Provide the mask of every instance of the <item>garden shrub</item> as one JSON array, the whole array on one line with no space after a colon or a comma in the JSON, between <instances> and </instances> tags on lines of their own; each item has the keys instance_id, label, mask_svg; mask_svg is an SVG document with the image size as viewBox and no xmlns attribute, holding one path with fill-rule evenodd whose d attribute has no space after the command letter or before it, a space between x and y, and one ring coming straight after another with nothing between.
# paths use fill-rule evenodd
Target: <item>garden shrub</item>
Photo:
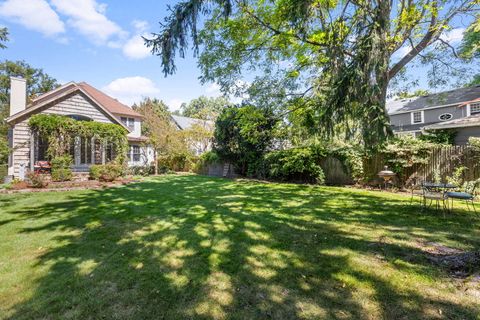
<instances>
[{"instance_id":1,"label":"garden shrub","mask_svg":"<svg viewBox=\"0 0 480 320\"><path fill-rule=\"evenodd\" d=\"M191 154L187 152L181 152L167 155L159 156L157 159L159 173L165 173L169 171L182 171L186 172L194 170L195 164L198 160L198 158Z\"/></svg>"},{"instance_id":2,"label":"garden shrub","mask_svg":"<svg viewBox=\"0 0 480 320\"><path fill-rule=\"evenodd\" d=\"M404 185L406 178L405 174L407 169L419 164L424 164L428 163L429 158L434 148L440 145L409 136L402 136L391 140L385 147L382 152L385 158L385 159L392 171L396 173L401 185Z\"/></svg>"},{"instance_id":3,"label":"garden shrub","mask_svg":"<svg viewBox=\"0 0 480 320\"><path fill-rule=\"evenodd\" d=\"M433 143L437 144L450 145L454 145L455 143L455 138L457 135L457 131L453 129L444 129L442 130L426 130L425 133L420 136L420 140L422 140Z\"/></svg>"},{"instance_id":4,"label":"garden shrub","mask_svg":"<svg viewBox=\"0 0 480 320\"><path fill-rule=\"evenodd\" d=\"M69 155L64 155L62 156L58 156L52 159L51 164L52 169L51 174L53 182L54 181L68 181L72 180L72 175L73 177L72 171L70 167L72 165L73 161L72 157Z\"/></svg>"},{"instance_id":5,"label":"garden shrub","mask_svg":"<svg viewBox=\"0 0 480 320\"><path fill-rule=\"evenodd\" d=\"M202 173L205 174L207 170L209 165L213 164L218 163L221 161L218 155L215 151L208 151L199 156L196 162L192 168L194 172L202 174Z\"/></svg>"},{"instance_id":6,"label":"garden shrub","mask_svg":"<svg viewBox=\"0 0 480 320\"><path fill-rule=\"evenodd\" d=\"M54 169L52 167L52 171L51 176L53 181L60 182L67 181L71 181L73 176L72 170L68 168Z\"/></svg>"},{"instance_id":7,"label":"garden shrub","mask_svg":"<svg viewBox=\"0 0 480 320\"><path fill-rule=\"evenodd\" d=\"M133 175L142 176L146 176L150 175L154 173L154 167L149 165L145 165L143 166L132 166L128 168L128 174Z\"/></svg>"},{"instance_id":8,"label":"garden shrub","mask_svg":"<svg viewBox=\"0 0 480 320\"><path fill-rule=\"evenodd\" d=\"M29 181L29 186L33 187L34 188L44 188L48 186L48 181L46 175L34 172L29 172L27 175L27 177Z\"/></svg>"},{"instance_id":9,"label":"garden shrub","mask_svg":"<svg viewBox=\"0 0 480 320\"><path fill-rule=\"evenodd\" d=\"M269 152L265 157L267 169L267 177L272 179L284 181L309 182L312 183L324 184L325 178L324 172L318 163L319 155L311 148L294 148L286 150Z\"/></svg>"},{"instance_id":10,"label":"garden shrub","mask_svg":"<svg viewBox=\"0 0 480 320\"><path fill-rule=\"evenodd\" d=\"M89 175L91 179L97 180L105 182L111 182L122 176L124 172L124 166L114 163L110 163L103 165L94 165L90 167Z\"/></svg>"}]
</instances>

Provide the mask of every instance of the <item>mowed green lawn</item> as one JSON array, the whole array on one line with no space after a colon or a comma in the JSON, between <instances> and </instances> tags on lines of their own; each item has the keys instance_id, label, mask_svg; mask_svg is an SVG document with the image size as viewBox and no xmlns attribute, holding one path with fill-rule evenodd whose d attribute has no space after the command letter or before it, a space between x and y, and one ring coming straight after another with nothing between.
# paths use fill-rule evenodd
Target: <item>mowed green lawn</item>
<instances>
[{"instance_id":1,"label":"mowed green lawn","mask_svg":"<svg viewBox=\"0 0 480 320\"><path fill-rule=\"evenodd\" d=\"M190 175L184 176L173 175L149 179L141 183L103 190L0 195L0 319L332 319L480 319L480 291L466 284L472 279L455 279L428 258L429 250L440 245L454 249L470 251L480 249L480 217L460 209L445 218L434 211L423 213L404 196L342 188L236 181Z\"/></svg>"}]
</instances>

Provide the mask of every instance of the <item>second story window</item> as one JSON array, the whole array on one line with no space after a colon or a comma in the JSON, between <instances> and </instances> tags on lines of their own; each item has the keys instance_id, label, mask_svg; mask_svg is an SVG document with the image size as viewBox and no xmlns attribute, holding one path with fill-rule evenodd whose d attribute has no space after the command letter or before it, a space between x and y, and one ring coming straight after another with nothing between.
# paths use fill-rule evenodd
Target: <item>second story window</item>
<instances>
[{"instance_id":1,"label":"second story window","mask_svg":"<svg viewBox=\"0 0 480 320\"><path fill-rule=\"evenodd\" d=\"M475 114L479 114L480 112L480 103L472 103L470 106L470 113L471 115Z\"/></svg>"},{"instance_id":2,"label":"second story window","mask_svg":"<svg viewBox=\"0 0 480 320\"><path fill-rule=\"evenodd\" d=\"M412 124L416 124L425 122L424 121L423 116L423 111L418 111L416 112L412 112L411 115Z\"/></svg>"},{"instance_id":3,"label":"second story window","mask_svg":"<svg viewBox=\"0 0 480 320\"><path fill-rule=\"evenodd\" d=\"M121 117L121 122L130 129L134 130L134 119L132 118L125 117Z\"/></svg>"}]
</instances>

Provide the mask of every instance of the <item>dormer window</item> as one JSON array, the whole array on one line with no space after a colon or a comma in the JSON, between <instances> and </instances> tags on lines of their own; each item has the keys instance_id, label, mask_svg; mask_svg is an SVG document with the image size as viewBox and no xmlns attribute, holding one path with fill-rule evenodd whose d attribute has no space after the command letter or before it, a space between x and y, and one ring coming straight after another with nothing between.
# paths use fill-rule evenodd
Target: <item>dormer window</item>
<instances>
[{"instance_id":1,"label":"dormer window","mask_svg":"<svg viewBox=\"0 0 480 320\"><path fill-rule=\"evenodd\" d=\"M472 103L470 106L470 113L471 115L475 114L479 114L480 112L480 103Z\"/></svg>"},{"instance_id":2,"label":"dormer window","mask_svg":"<svg viewBox=\"0 0 480 320\"><path fill-rule=\"evenodd\" d=\"M121 118L121 122L130 129L133 130L134 128L134 118L122 117Z\"/></svg>"},{"instance_id":3,"label":"dormer window","mask_svg":"<svg viewBox=\"0 0 480 320\"><path fill-rule=\"evenodd\" d=\"M422 111L411 112L411 122L412 124L416 124L423 123L424 121L424 112Z\"/></svg>"}]
</instances>

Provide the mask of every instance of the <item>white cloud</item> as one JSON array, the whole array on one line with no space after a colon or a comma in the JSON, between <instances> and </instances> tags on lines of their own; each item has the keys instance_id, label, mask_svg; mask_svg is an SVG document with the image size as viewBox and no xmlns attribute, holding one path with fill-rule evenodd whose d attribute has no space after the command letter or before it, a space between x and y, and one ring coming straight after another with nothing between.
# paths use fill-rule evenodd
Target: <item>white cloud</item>
<instances>
[{"instance_id":1,"label":"white cloud","mask_svg":"<svg viewBox=\"0 0 480 320\"><path fill-rule=\"evenodd\" d=\"M143 20L134 20L132 23L132 24L135 29L137 33L141 33L145 32L148 28L148 22Z\"/></svg>"},{"instance_id":2,"label":"white cloud","mask_svg":"<svg viewBox=\"0 0 480 320\"><path fill-rule=\"evenodd\" d=\"M181 105L186 101L184 101L180 99L170 99L167 104L169 107L171 111L175 111L180 109Z\"/></svg>"},{"instance_id":3,"label":"white cloud","mask_svg":"<svg viewBox=\"0 0 480 320\"><path fill-rule=\"evenodd\" d=\"M144 41L142 37L146 35L145 31L146 31L148 27L148 23L146 21L138 20L133 20L132 24L135 30L135 34L127 40L127 41L123 46L122 51L125 56L131 59L142 59L147 57L151 55L150 50L145 45Z\"/></svg>"},{"instance_id":4,"label":"white cloud","mask_svg":"<svg viewBox=\"0 0 480 320\"><path fill-rule=\"evenodd\" d=\"M65 28L64 24L56 13L45 0L8 0L0 4L0 15L22 25L27 28L41 33L47 36L53 36L65 32Z\"/></svg>"},{"instance_id":5,"label":"white cloud","mask_svg":"<svg viewBox=\"0 0 480 320\"><path fill-rule=\"evenodd\" d=\"M147 57L150 56L150 49L149 49L145 46L143 38L139 35L134 35L136 36L131 37L125 44L122 49L125 56L132 59L142 59Z\"/></svg>"},{"instance_id":6,"label":"white cloud","mask_svg":"<svg viewBox=\"0 0 480 320\"><path fill-rule=\"evenodd\" d=\"M115 41L111 41L112 38L123 38L126 36L126 32L115 23L107 18L105 14L106 10L106 5L97 3L95 0L51 0L52 3L57 10L62 14L68 17L67 23L97 44L107 44L110 46L115 47Z\"/></svg>"},{"instance_id":7,"label":"white cloud","mask_svg":"<svg viewBox=\"0 0 480 320\"><path fill-rule=\"evenodd\" d=\"M441 33L443 34L439 37L443 40L451 44L454 44L459 42L463 39L464 31L465 33L465 28L456 28L451 30Z\"/></svg>"},{"instance_id":8,"label":"white cloud","mask_svg":"<svg viewBox=\"0 0 480 320\"><path fill-rule=\"evenodd\" d=\"M114 80L106 86L101 89L108 94L117 99L121 102L125 104L130 106L137 102L141 101L145 97L157 97L160 91L160 90L153 81L147 78L139 76L129 77L121 78Z\"/></svg>"}]
</instances>

